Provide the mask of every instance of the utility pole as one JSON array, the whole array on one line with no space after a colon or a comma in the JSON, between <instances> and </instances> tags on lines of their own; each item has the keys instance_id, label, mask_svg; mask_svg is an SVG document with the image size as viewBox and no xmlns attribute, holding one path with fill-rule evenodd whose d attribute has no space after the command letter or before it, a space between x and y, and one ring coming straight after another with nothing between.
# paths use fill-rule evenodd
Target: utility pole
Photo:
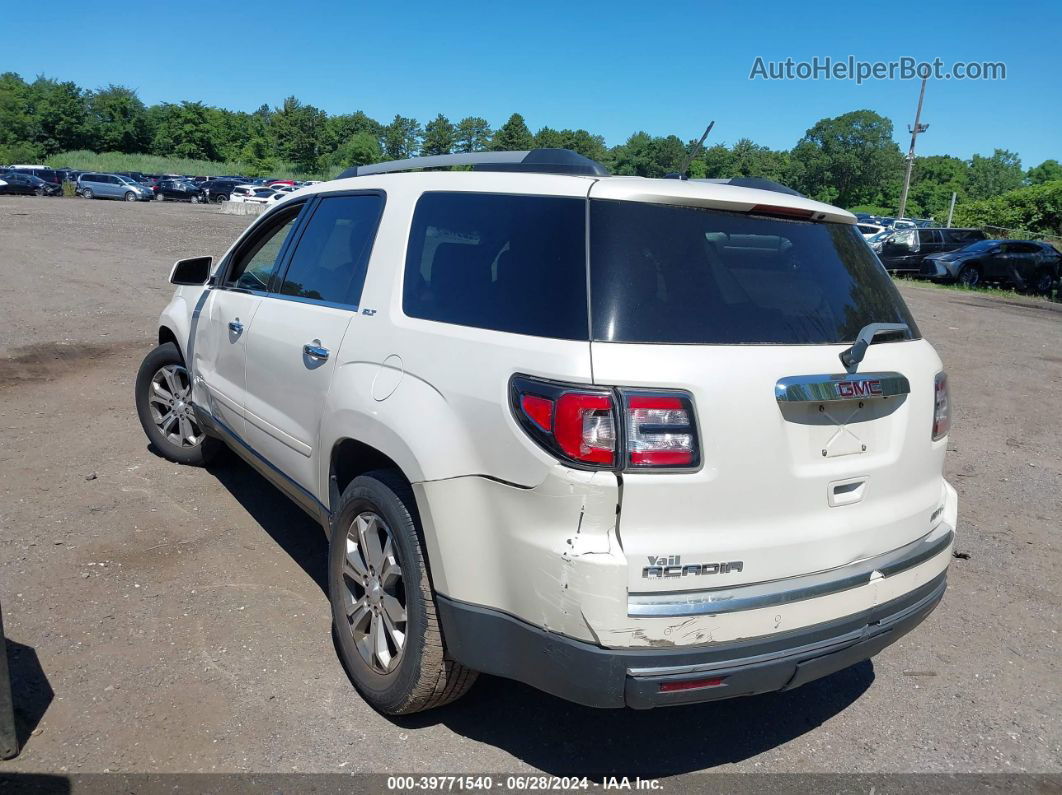
<instances>
[{"instance_id":1,"label":"utility pole","mask_svg":"<svg viewBox=\"0 0 1062 795\"><path fill-rule=\"evenodd\" d=\"M950 204L948 214L946 226L948 228L950 228L952 224L953 213L955 206L957 194L956 192L952 192Z\"/></svg>"},{"instance_id":2,"label":"utility pole","mask_svg":"<svg viewBox=\"0 0 1062 795\"><path fill-rule=\"evenodd\" d=\"M917 136L928 129L929 124L921 124L920 119L926 86L927 78L923 78L916 112L915 124L912 128L909 124L908 129L911 133L911 141L907 159L906 171L903 186L899 207L898 218L904 218L906 205L915 155L915 151Z\"/></svg>"}]
</instances>

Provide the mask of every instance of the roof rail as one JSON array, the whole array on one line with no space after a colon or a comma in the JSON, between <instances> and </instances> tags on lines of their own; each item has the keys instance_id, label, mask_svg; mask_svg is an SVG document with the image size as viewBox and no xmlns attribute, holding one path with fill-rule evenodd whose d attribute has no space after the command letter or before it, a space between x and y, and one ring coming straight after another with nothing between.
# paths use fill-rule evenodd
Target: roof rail
<instances>
[{"instance_id":1,"label":"roof rail","mask_svg":"<svg viewBox=\"0 0 1062 795\"><path fill-rule=\"evenodd\" d=\"M803 198L807 198L804 194L775 181L759 177L735 177L731 178L695 179L689 181L729 185L778 192Z\"/></svg>"},{"instance_id":2,"label":"roof rail","mask_svg":"<svg viewBox=\"0 0 1062 795\"><path fill-rule=\"evenodd\" d=\"M599 163L570 150L553 148L542 148L523 151L472 152L411 158L348 168L336 178L342 178L455 166L472 166L473 170L600 176L607 176L609 172Z\"/></svg>"}]
</instances>

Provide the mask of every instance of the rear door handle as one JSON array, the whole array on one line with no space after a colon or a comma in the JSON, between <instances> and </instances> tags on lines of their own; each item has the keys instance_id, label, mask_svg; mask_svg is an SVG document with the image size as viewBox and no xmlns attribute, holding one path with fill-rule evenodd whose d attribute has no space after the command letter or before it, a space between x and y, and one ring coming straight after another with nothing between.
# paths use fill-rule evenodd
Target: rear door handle
<instances>
[{"instance_id":1,"label":"rear door handle","mask_svg":"<svg viewBox=\"0 0 1062 795\"><path fill-rule=\"evenodd\" d=\"M330 352L327 348L322 347L318 345L308 343L303 346L303 350L305 355L314 360L323 361L328 359Z\"/></svg>"},{"instance_id":2,"label":"rear door handle","mask_svg":"<svg viewBox=\"0 0 1062 795\"><path fill-rule=\"evenodd\" d=\"M244 327L242 323L237 319L228 323L228 327L230 331L236 334L242 333Z\"/></svg>"}]
</instances>

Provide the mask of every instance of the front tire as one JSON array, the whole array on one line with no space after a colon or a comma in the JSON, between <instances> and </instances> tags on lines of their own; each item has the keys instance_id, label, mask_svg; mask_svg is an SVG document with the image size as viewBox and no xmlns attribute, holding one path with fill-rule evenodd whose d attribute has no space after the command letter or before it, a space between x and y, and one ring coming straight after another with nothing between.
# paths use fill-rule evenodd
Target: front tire
<instances>
[{"instance_id":1,"label":"front tire","mask_svg":"<svg viewBox=\"0 0 1062 795\"><path fill-rule=\"evenodd\" d=\"M971 288L978 286L981 281L981 274L978 266L967 265L962 267L957 277L957 283L964 287Z\"/></svg>"},{"instance_id":2,"label":"front tire","mask_svg":"<svg viewBox=\"0 0 1062 795\"><path fill-rule=\"evenodd\" d=\"M138 372L135 384L135 399L138 416L147 437L159 453L169 460L186 465L203 466L215 457L222 443L206 435L193 410L191 402L191 380L179 350L174 343L168 342L159 346L146 356Z\"/></svg>"},{"instance_id":3,"label":"front tire","mask_svg":"<svg viewBox=\"0 0 1062 795\"><path fill-rule=\"evenodd\" d=\"M377 470L355 478L344 490L333 522L329 558L329 590L335 634L343 662L355 686L370 705L386 715L408 714L445 705L465 694L478 674L447 657L420 535L414 497L408 483L394 470Z\"/></svg>"}]
</instances>

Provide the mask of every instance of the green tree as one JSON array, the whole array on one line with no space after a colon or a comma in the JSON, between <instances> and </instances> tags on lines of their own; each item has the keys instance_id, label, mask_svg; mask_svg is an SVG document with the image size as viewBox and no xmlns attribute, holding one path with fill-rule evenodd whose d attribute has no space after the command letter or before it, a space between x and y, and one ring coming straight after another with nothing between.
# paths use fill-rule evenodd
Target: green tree
<instances>
[{"instance_id":1,"label":"green tree","mask_svg":"<svg viewBox=\"0 0 1062 795\"><path fill-rule=\"evenodd\" d=\"M331 156L332 165L345 169L349 167L370 164L379 162L382 153L377 137L366 131L353 133L346 141L342 142Z\"/></svg>"},{"instance_id":2,"label":"green tree","mask_svg":"<svg viewBox=\"0 0 1062 795\"><path fill-rule=\"evenodd\" d=\"M133 90L123 86L111 84L106 88L89 93L87 102L89 131L93 150L98 152L111 151L130 153L148 152L150 144L150 133L145 106Z\"/></svg>"},{"instance_id":3,"label":"green tree","mask_svg":"<svg viewBox=\"0 0 1062 795\"><path fill-rule=\"evenodd\" d=\"M912 181L908 197L907 214L914 217L924 217L945 218L949 206L952 192L956 193L960 201L967 197L967 176L968 168L965 162L952 156L929 156L916 158L912 174Z\"/></svg>"},{"instance_id":4,"label":"green tree","mask_svg":"<svg viewBox=\"0 0 1062 795\"><path fill-rule=\"evenodd\" d=\"M29 87L18 74L10 72L0 74L0 146L29 145L33 135L33 124L30 115ZM14 159L6 158L9 162Z\"/></svg>"},{"instance_id":5,"label":"green tree","mask_svg":"<svg viewBox=\"0 0 1062 795\"><path fill-rule=\"evenodd\" d=\"M152 106L150 114L153 124L152 152L162 155L205 160L215 160L221 157L216 117L211 119L210 109L200 102L183 102L179 105L165 103L160 106Z\"/></svg>"},{"instance_id":6,"label":"green tree","mask_svg":"<svg viewBox=\"0 0 1062 795\"><path fill-rule=\"evenodd\" d=\"M456 127L456 137L455 142L457 151L464 152L484 151L489 147L492 136L492 131L489 123L481 117L466 117L459 122Z\"/></svg>"},{"instance_id":7,"label":"green tree","mask_svg":"<svg viewBox=\"0 0 1062 795\"><path fill-rule=\"evenodd\" d=\"M326 123L326 136L329 149L334 150L357 134L362 133L369 135L376 141L378 149L383 132L384 126L360 110L352 114L342 114L329 117Z\"/></svg>"},{"instance_id":8,"label":"green tree","mask_svg":"<svg viewBox=\"0 0 1062 795\"><path fill-rule=\"evenodd\" d=\"M1020 187L1024 179L1020 158L1015 152L997 148L989 158L975 153L969 163L968 189L970 198L977 200L990 198Z\"/></svg>"},{"instance_id":9,"label":"green tree","mask_svg":"<svg viewBox=\"0 0 1062 795\"><path fill-rule=\"evenodd\" d=\"M88 111L85 97L80 88L73 82L60 82L40 76L28 87L28 105L32 119L32 135L34 143L46 156L58 152L85 148L88 143Z\"/></svg>"},{"instance_id":10,"label":"green tree","mask_svg":"<svg viewBox=\"0 0 1062 795\"><path fill-rule=\"evenodd\" d=\"M893 127L891 121L870 110L858 110L833 118L822 119L806 132L791 153L787 177L798 189L814 198L844 206L860 204L890 204L898 199L890 196L902 176L903 158L893 138Z\"/></svg>"},{"instance_id":11,"label":"green tree","mask_svg":"<svg viewBox=\"0 0 1062 795\"><path fill-rule=\"evenodd\" d=\"M543 127L534 135L533 144L536 148L559 148L571 150L591 159L600 162L605 161L609 155L609 151L602 136L594 135L583 129L574 130L566 129L558 131L548 127Z\"/></svg>"},{"instance_id":12,"label":"green tree","mask_svg":"<svg viewBox=\"0 0 1062 795\"><path fill-rule=\"evenodd\" d=\"M426 124L420 154L425 156L448 154L452 152L456 143L456 128L441 112L437 117Z\"/></svg>"},{"instance_id":13,"label":"green tree","mask_svg":"<svg viewBox=\"0 0 1062 795\"><path fill-rule=\"evenodd\" d=\"M423 132L421 126L417 120L396 114L392 122L384 128L382 139L384 153L388 159L398 160L413 157L417 153Z\"/></svg>"},{"instance_id":14,"label":"green tree","mask_svg":"<svg viewBox=\"0 0 1062 795\"><path fill-rule=\"evenodd\" d=\"M1062 235L1062 180L1059 180L1014 190L983 200L956 205L954 224L958 226L996 226L1014 230L1013 235L1039 234Z\"/></svg>"},{"instance_id":15,"label":"green tree","mask_svg":"<svg viewBox=\"0 0 1062 795\"><path fill-rule=\"evenodd\" d=\"M272 114L268 128L273 139L279 156L292 162L303 171L312 172L319 169L321 156L325 148L325 126L326 114L321 110L311 105L305 105L293 96L289 96Z\"/></svg>"},{"instance_id":16,"label":"green tree","mask_svg":"<svg viewBox=\"0 0 1062 795\"><path fill-rule=\"evenodd\" d=\"M633 135L622 145L614 148L609 156L609 165L614 173L624 175L634 175L648 177L662 177L667 174L677 172L688 156L688 149L677 136L653 137L644 132L638 132Z\"/></svg>"},{"instance_id":17,"label":"green tree","mask_svg":"<svg viewBox=\"0 0 1062 795\"><path fill-rule=\"evenodd\" d=\"M1030 168L1025 176L1030 185L1036 185L1054 181L1062 180L1062 166L1057 159L1048 159L1038 166Z\"/></svg>"},{"instance_id":18,"label":"green tree","mask_svg":"<svg viewBox=\"0 0 1062 795\"><path fill-rule=\"evenodd\" d=\"M534 138L526 124L524 119L519 113L513 113L505 124L496 131L492 139L490 148L495 151L522 151L534 148Z\"/></svg>"}]
</instances>

